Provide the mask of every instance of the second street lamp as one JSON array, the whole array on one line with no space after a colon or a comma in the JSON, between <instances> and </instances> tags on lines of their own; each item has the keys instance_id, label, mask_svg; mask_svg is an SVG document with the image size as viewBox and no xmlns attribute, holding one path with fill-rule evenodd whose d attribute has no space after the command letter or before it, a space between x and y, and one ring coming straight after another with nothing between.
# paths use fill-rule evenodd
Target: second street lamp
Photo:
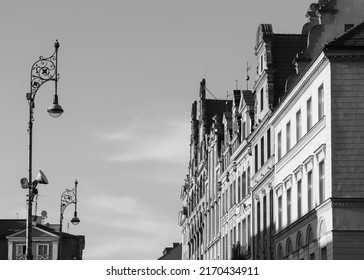
<instances>
[{"instance_id":1,"label":"second street lamp","mask_svg":"<svg viewBox=\"0 0 364 280\"><path fill-rule=\"evenodd\" d=\"M79 224L80 220L77 216L77 189L78 181L76 178L75 182L75 186L72 190L67 189L63 192L61 196L60 215L60 220L59 233L60 231L59 238L59 245L58 258L59 260L63 259L62 250L62 236L63 216L64 212L68 205L73 204L75 204L74 216L71 221L72 224L75 225Z\"/></svg>"},{"instance_id":2,"label":"second street lamp","mask_svg":"<svg viewBox=\"0 0 364 280\"><path fill-rule=\"evenodd\" d=\"M57 67L59 44L57 40L54 45L55 51L52 56L45 58L40 56L39 60L34 63L31 69L30 86L30 92L26 94L26 96L29 106L28 140L28 184L24 179L26 178L21 179L21 186L28 188L28 209L26 229L26 256L28 260L33 259L32 248L32 205L34 197L37 193L37 189L34 186L32 179L32 147L33 125L34 118L33 117L33 113L35 106L35 97L37 92L41 85L49 81L55 81L55 93L53 103L48 110L48 113L53 117L58 117L63 113L63 109L58 103L57 87L58 77L59 79Z\"/></svg>"}]
</instances>

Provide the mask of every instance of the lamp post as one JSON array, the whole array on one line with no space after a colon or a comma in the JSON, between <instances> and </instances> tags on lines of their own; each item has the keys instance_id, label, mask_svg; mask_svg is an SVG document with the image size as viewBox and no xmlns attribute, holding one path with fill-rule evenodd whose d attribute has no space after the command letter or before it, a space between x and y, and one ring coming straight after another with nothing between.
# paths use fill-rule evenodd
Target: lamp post
<instances>
[{"instance_id":1,"label":"lamp post","mask_svg":"<svg viewBox=\"0 0 364 280\"><path fill-rule=\"evenodd\" d=\"M63 216L64 212L68 205L73 204L75 204L74 216L71 221L71 223L75 225L79 224L80 220L77 216L77 189L78 181L76 178L75 183L75 187L71 190L67 189L63 192L61 196L60 213L60 220L59 233L60 231L59 239L59 243L58 260L62 259L62 232Z\"/></svg>"},{"instance_id":2,"label":"lamp post","mask_svg":"<svg viewBox=\"0 0 364 280\"><path fill-rule=\"evenodd\" d=\"M57 86L58 78L57 65L59 44L57 40L54 45L55 51L52 56L45 58L40 56L38 61L34 63L31 69L30 84L30 92L26 94L29 106L28 140L28 183L25 178L21 179L21 183L22 187L27 186L28 190L28 208L26 238L26 249L27 251L26 256L28 260L33 259L32 250L32 205L35 195L38 193L35 182L40 182L36 180L32 183L32 133L34 117L33 119L33 113L35 106L35 97L38 90L44 82L55 81L55 93L53 103L48 110L48 113L53 117L57 118L63 113L63 109L58 103Z\"/></svg>"}]
</instances>

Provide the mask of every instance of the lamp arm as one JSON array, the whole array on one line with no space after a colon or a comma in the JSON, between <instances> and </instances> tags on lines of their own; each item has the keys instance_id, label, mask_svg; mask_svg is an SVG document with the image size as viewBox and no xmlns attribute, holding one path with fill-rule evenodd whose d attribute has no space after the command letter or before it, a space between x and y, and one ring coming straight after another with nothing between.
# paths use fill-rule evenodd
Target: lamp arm
<instances>
[{"instance_id":1,"label":"lamp arm","mask_svg":"<svg viewBox=\"0 0 364 280\"><path fill-rule=\"evenodd\" d=\"M30 93L27 94L27 99L33 103L36 93L42 84L51 80L55 81L55 95L57 95L57 84L59 76L57 71L58 53L59 44L58 40L54 43L55 51L50 57L46 58L42 56L39 57L39 60L34 63L31 69L30 84Z\"/></svg>"}]
</instances>

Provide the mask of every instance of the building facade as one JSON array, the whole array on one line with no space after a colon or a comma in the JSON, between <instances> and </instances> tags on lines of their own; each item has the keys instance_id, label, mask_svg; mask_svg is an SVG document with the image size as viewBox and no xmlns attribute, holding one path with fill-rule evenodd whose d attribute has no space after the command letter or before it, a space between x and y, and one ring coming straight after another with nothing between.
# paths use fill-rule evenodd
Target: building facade
<instances>
[{"instance_id":1,"label":"building facade","mask_svg":"<svg viewBox=\"0 0 364 280\"><path fill-rule=\"evenodd\" d=\"M364 69L364 2L354 0L324 0L310 6L307 14L308 22L303 26L301 34L276 34L270 24L261 24L257 30L255 52L257 60L256 78L252 90L234 90L232 100L206 99L206 80L202 81L200 87L199 111L197 101L192 105L191 124L190 155L188 174L181 190L182 209L178 219L182 230L182 259L236 259L237 254L241 259L364 259L364 222L360 218L364 213L364 127Z\"/></svg>"},{"instance_id":2,"label":"building facade","mask_svg":"<svg viewBox=\"0 0 364 280\"><path fill-rule=\"evenodd\" d=\"M0 260L26 260L26 220L6 220L0 220ZM32 249L32 254L35 260L55 260L59 259L59 239L60 241L59 225L54 226L48 224L44 225L40 223L35 223L32 228L32 240L33 244ZM85 246L85 236L81 235L74 235L67 233L62 233L62 259L71 260L81 260Z\"/></svg>"}]
</instances>

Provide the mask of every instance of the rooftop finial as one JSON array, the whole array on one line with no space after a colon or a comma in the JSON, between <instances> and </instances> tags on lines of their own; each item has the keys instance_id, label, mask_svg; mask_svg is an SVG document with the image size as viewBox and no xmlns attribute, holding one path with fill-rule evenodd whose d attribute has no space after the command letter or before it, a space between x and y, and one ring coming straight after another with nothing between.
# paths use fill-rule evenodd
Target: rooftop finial
<instances>
[{"instance_id":1,"label":"rooftop finial","mask_svg":"<svg viewBox=\"0 0 364 280\"><path fill-rule=\"evenodd\" d=\"M246 71L246 75L245 79L247 82L247 91L249 86L249 81L250 77L249 76L249 72L251 68L251 63L249 67L249 63L247 61Z\"/></svg>"}]
</instances>

